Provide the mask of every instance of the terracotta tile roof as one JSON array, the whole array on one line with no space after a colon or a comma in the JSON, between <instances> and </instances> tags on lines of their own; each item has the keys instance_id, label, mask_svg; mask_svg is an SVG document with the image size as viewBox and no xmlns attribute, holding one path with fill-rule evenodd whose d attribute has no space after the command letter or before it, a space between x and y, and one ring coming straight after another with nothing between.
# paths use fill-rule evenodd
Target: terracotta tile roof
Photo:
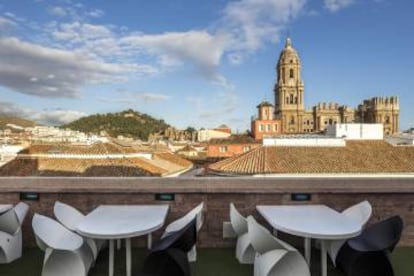
<instances>
[{"instance_id":1,"label":"terracotta tile roof","mask_svg":"<svg viewBox=\"0 0 414 276\"><path fill-rule=\"evenodd\" d=\"M78 159L56 158L22 158L18 157L0 168L0 176L160 176L168 172L161 168L152 165L143 158L107 159Z\"/></svg>"},{"instance_id":2,"label":"terracotta tile roof","mask_svg":"<svg viewBox=\"0 0 414 276\"><path fill-rule=\"evenodd\" d=\"M233 135L227 138L215 138L210 140L209 143L210 144L255 144L260 143L250 136L244 135Z\"/></svg>"},{"instance_id":3,"label":"terracotta tile roof","mask_svg":"<svg viewBox=\"0 0 414 276\"><path fill-rule=\"evenodd\" d=\"M346 147L298 147L276 146L268 147L262 146L252 150L244 154L215 163L209 166L210 171L214 173L241 175L268 174L299 173L408 173L414 173L414 147L394 147L383 141L347 141Z\"/></svg>"},{"instance_id":4,"label":"terracotta tile roof","mask_svg":"<svg viewBox=\"0 0 414 276\"><path fill-rule=\"evenodd\" d=\"M193 163L183 158L176 154L169 153L163 152L165 153L155 153L154 155L154 159L160 158L170 162L178 165L184 168L192 167Z\"/></svg>"},{"instance_id":5,"label":"terracotta tile roof","mask_svg":"<svg viewBox=\"0 0 414 276\"><path fill-rule=\"evenodd\" d=\"M90 145L86 145L82 146L76 145L65 144L43 144L33 145L28 148L21 151L20 153L25 154L46 154L50 153L69 154L118 154L127 153L140 152L139 151L129 147L124 147L111 143L99 143Z\"/></svg>"}]
</instances>

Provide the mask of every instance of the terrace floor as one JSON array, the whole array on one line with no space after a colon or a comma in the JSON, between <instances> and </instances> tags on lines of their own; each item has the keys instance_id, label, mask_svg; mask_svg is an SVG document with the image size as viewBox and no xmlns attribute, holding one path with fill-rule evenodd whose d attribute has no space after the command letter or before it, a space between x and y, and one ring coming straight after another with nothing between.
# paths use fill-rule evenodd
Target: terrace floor
<instances>
[{"instance_id":1,"label":"terrace floor","mask_svg":"<svg viewBox=\"0 0 414 276\"><path fill-rule=\"evenodd\" d=\"M253 267L250 265L240 265L236 260L234 256L234 250L230 248L226 249L205 249L203 248L198 250L198 259L196 263L192 264L192 276L249 276L253 275ZM43 252L36 248L25 249L25 250L22 258L10 264L6 264L0 265L0 275L13 276L41 275ZM412 276L414 271L414 247L407 247L403 248L397 248L392 255L392 260L396 276ZM89 276L104 276L108 275L108 250L103 250L99 256L96 265L89 271ZM146 253L146 249L133 249L132 262L133 275L139 271ZM116 251L115 268L115 276L125 275L125 250ZM312 275L320 275L319 266L319 253L315 249L312 256L312 264L311 271ZM331 265L328 266L328 276L343 276L343 274L337 270Z\"/></svg>"}]
</instances>

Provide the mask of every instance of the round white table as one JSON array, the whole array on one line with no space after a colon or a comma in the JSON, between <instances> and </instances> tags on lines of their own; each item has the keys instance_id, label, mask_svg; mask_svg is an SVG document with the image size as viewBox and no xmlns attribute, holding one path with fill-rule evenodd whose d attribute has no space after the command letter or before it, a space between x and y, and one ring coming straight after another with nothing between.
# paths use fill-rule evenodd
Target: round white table
<instances>
[{"instance_id":1,"label":"round white table","mask_svg":"<svg viewBox=\"0 0 414 276\"><path fill-rule=\"evenodd\" d=\"M109 240L109 276L113 276L114 272L114 241L120 239L125 239L126 255L126 264L127 276L131 276L131 238L143 235L148 235L148 246L151 247L151 233L161 228L165 222L169 207L168 205L101 205L87 215L77 227L77 232L83 236L96 239L102 239Z\"/></svg>"},{"instance_id":2,"label":"round white table","mask_svg":"<svg viewBox=\"0 0 414 276\"><path fill-rule=\"evenodd\" d=\"M311 239L317 239L321 241L321 270L323 276L327 276L327 263L326 240L337 240L348 239L356 236L360 233L362 229L359 223L332 209L324 205L291 205L269 206L262 205L255 207L258 211L275 230L305 238L305 259L310 265L311 253Z\"/></svg>"}]
</instances>

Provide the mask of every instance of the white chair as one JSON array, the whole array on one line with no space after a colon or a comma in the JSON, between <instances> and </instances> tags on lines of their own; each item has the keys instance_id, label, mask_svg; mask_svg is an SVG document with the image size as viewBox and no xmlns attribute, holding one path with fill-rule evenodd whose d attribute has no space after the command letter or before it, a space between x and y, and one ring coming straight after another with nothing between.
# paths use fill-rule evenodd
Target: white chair
<instances>
[{"instance_id":1,"label":"white chair","mask_svg":"<svg viewBox=\"0 0 414 276\"><path fill-rule=\"evenodd\" d=\"M240 263L245 264L253 264L255 259L255 251L251 244L249 235L248 234L248 227L246 218L244 217L238 212L233 203L230 203L230 219L231 225L234 231L237 235L236 252L236 257Z\"/></svg>"},{"instance_id":2,"label":"white chair","mask_svg":"<svg viewBox=\"0 0 414 276\"><path fill-rule=\"evenodd\" d=\"M48 217L37 214L35 214L32 221L32 225L37 245L45 252L42 271L42 276L86 276L93 262L93 256L90 249L81 236L74 233L66 228L58 222Z\"/></svg>"},{"instance_id":3,"label":"white chair","mask_svg":"<svg viewBox=\"0 0 414 276\"><path fill-rule=\"evenodd\" d=\"M346 209L341 213L357 222L363 227L365 226L371 216L372 212L372 207L369 202L365 200ZM333 241L327 242L327 251L334 265L337 266L335 261L338 253L340 249L347 240L335 240Z\"/></svg>"},{"instance_id":4,"label":"white chair","mask_svg":"<svg viewBox=\"0 0 414 276\"><path fill-rule=\"evenodd\" d=\"M62 202L56 201L54 205L54 214L57 219L60 223L71 231L76 232L77 226L85 216L79 211L73 207ZM106 241L104 240L94 239L83 237L85 241L88 245L92 251L95 261L100 251L103 247Z\"/></svg>"},{"instance_id":5,"label":"white chair","mask_svg":"<svg viewBox=\"0 0 414 276\"><path fill-rule=\"evenodd\" d=\"M202 202L194 208L184 216L172 222L165 228L165 232L162 236L162 238L168 235L173 232L177 231L181 229L189 223L195 216L197 221L196 224L197 232L200 230L203 224L204 219L203 212L204 206L204 202ZM191 262L195 262L197 257L196 246L194 245L192 249L188 252L188 260Z\"/></svg>"},{"instance_id":6,"label":"white chair","mask_svg":"<svg viewBox=\"0 0 414 276\"><path fill-rule=\"evenodd\" d=\"M303 257L295 248L273 236L268 230L256 222L252 216L247 217L248 227L248 232L253 247L257 253L254 263L254 276L274 276L278 275L291 276L310 276L310 272L307 263Z\"/></svg>"},{"instance_id":7,"label":"white chair","mask_svg":"<svg viewBox=\"0 0 414 276\"><path fill-rule=\"evenodd\" d=\"M0 263L9 263L21 257L22 253L22 231L21 226L28 211L29 207L26 203L21 202L13 208L1 214L0 215Z\"/></svg>"}]
</instances>

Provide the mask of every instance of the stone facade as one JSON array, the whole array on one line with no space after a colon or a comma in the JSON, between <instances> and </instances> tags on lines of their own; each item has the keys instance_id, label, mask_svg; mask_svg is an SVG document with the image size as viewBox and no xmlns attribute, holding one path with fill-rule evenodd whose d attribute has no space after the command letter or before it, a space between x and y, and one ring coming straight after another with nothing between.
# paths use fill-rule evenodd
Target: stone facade
<instances>
[{"instance_id":1,"label":"stone facade","mask_svg":"<svg viewBox=\"0 0 414 276\"><path fill-rule=\"evenodd\" d=\"M397 97L376 97L366 100L356 108L352 108L348 106L335 103L320 103L309 110L305 110L304 105L304 83L301 77L301 63L300 58L297 52L293 47L290 38L287 38L285 46L280 55L277 67L277 81L274 88L275 98L275 110L276 120L281 120L282 131L285 134L320 132L325 131L326 127L337 123L382 123L384 126L384 134L389 135L399 132L399 101Z\"/></svg>"}]
</instances>

